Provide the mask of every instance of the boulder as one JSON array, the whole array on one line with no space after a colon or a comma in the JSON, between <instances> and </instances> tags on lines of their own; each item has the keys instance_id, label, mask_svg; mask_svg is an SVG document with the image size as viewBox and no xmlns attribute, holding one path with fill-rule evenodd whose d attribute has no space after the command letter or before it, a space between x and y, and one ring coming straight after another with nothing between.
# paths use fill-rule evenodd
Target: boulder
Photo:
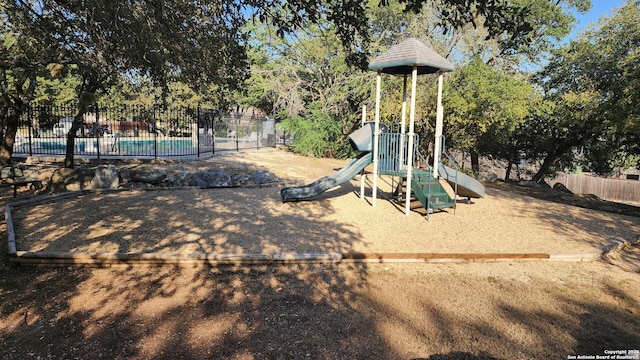
<instances>
[{"instance_id":1,"label":"boulder","mask_svg":"<svg viewBox=\"0 0 640 360\"><path fill-rule=\"evenodd\" d=\"M119 176L117 171L114 165L110 165L106 166L102 165L96 169L95 174L91 182L91 187L94 189L117 189L119 186Z\"/></svg>"},{"instance_id":2,"label":"boulder","mask_svg":"<svg viewBox=\"0 0 640 360\"><path fill-rule=\"evenodd\" d=\"M128 175L131 182L137 182L146 183L154 185L159 185L162 181L167 175L167 173L163 171L155 170L138 170L132 169Z\"/></svg>"},{"instance_id":3,"label":"boulder","mask_svg":"<svg viewBox=\"0 0 640 360\"><path fill-rule=\"evenodd\" d=\"M211 187L227 187L231 186L232 181L230 175L221 170L215 169L211 169L213 170L199 171L193 174L192 174L188 182L188 186Z\"/></svg>"},{"instance_id":4,"label":"boulder","mask_svg":"<svg viewBox=\"0 0 640 360\"><path fill-rule=\"evenodd\" d=\"M261 185L266 184L270 184L279 182L279 178L274 174L268 171L257 171L253 172L252 176L254 180L255 184Z\"/></svg>"},{"instance_id":5,"label":"boulder","mask_svg":"<svg viewBox=\"0 0 640 360\"><path fill-rule=\"evenodd\" d=\"M534 188L538 189L542 189L542 186L539 184L533 181L525 180L523 180L518 183L519 186L526 187Z\"/></svg>"},{"instance_id":6,"label":"boulder","mask_svg":"<svg viewBox=\"0 0 640 360\"><path fill-rule=\"evenodd\" d=\"M254 180L252 176L245 174L234 174L232 177L232 186L240 186L247 185L253 182Z\"/></svg>"},{"instance_id":7,"label":"boulder","mask_svg":"<svg viewBox=\"0 0 640 360\"><path fill-rule=\"evenodd\" d=\"M82 167L74 169L61 168L54 171L48 183L47 189L52 192L56 193L68 191L75 191L90 188L92 175L87 170Z\"/></svg>"},{"instance_id":8,"label":"boulder","mask_svg":"<svg viewBox=\"0 0 640 360\"><path fill-rule=\"evenodd\" d=\"M149 183L135 182L128 182L130 183L126 183L121 186L124 189L139 189L154 188L155 186Z\"/></svg>"},{"instance_id":9,"label":"boulder","mask_svg":"<svg viewBox=\"0 0 640 360\"><path fill-rule=\"evenodd\" d=\"M568 194L573 194L573 192L567 188L564 184L560 183L557 183L553 185L553 190Z\"/></svg>"},{"instance_id":10,"label":"boulder","mask_svg":"<svg viewBox=\"0 0 640 360\"><path fill-rule=\"evenodd\" d=\"M169 174L162 180L161 186L166 187L183 187L187 186L190 178L190 174L186 172L182 172L177 174Z\"/></svg>"},{"instance_id":11,"label":"boulder","mask_svg":"<svg viewBox=\"0 0 640 360\"><path fill-rule=\"evenodd\" d=\"M539 182L540 187L547 190L551 190L552 188L547 182L543 181Z\"/></svg>"},{"instance_id":12,"label":"boulder","mask_svg":"<svg viewBox=\"0 0 640 360\"><path fill-rule=\"evenodd\" d=\"M120 182L124 183L128 183L132 181L131 178L131 174L135 171L129 168L121 168L119 172Z\"/></svg>"}]
</instances>

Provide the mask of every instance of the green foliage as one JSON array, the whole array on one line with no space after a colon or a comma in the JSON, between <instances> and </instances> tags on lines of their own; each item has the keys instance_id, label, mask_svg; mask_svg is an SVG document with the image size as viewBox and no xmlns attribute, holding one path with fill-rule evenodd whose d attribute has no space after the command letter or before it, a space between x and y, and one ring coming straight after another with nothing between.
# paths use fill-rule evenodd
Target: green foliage
<instances>
[{"instance_id":1,"label":"green foliage","mask_svg":"<svg viewBox=\"0 0 640 360\"><path fill-rule=\"evenodd\" d=\"M538 62L544 59L547 52L554 48L557 42L569 34L575 22L575 18L568 9L573 8L579 12L586 12L591 6L591 0L568 0L560 1L538 0L516 0L509 4L523 12L524 24L502 36L498 38L501 56L527 57L529 61Z\"/></svg>"},{"instance_id":2,"label":"green foliage","mask_svg":"<svg viewBox=\"0 0 640 360\"><path fill-rule=\"evenodd\" d=\"M290 119L323 123L333 119L335 126L306 126L314 131L336 134L337 147L328 146L318 153L349 157L345 136L357 127L362 103L372 109L372 75L353 70L353 66L364 68L372 53L378 53L399 40L398 34L438 39L429 45L444 54L459 53L457 34L471 26L500 49L502 55L509 56L545 48L540 40L561 36L570 20L561 5L581 7L589 0L571 0L552 2L546 0L494 1L446 0L428 3L422 0L380 1L332 0L316 2L306 0L280 1L276 0L260 1L250 0L150 2L142 1L106 1L78 2L37 0L0 3L3 13L1 33L5 51L0 52L0 68L4 79L10 79L16 86L2 86L17 96L3 98L21 99L25 103L31 100L38 75L36 98L45 101L69 101L72 88L79 100L85 94L131 104L147 104L161 97L169 102L186 105L207 102L224 110L233 102L253 106ZM42 73L49 64L62 66L64 75L50 76ZM433 115L433 107L421 106L419 116L424 125ZM434 96L432 91L421 96L432 105ZM250 59L254 76L247 80ZM385 110L385 118L394 118L392 110ZM386 87L385 91L397 93L397 88ZM254 25L247 25L252 18L260 20Z\"/></svg>"},{"instance_id":3,"label":"green foliage","mask_svg":"<svg viewBox=\"0 0 640 360\"><path fill-rule=\"evenodd\" d=\"M37 77L38 86L36 87L32 101L42 104L53 104L66 105L77 101L77 89L80 85L81 80L62 67L51 64L47 67L49 71L42 73L42 75Z\"/></svg>"},{"instance_id":4,"label":"green foliage","mask_svg":"<svg viewBox=\"0 0 640 360\"><path fill-rule=\"evenodd\" d=\"M117 83L105 90L100 98L100 102L105 103L131 105L139 105L149 107L154 104L162 103L163 98L162 89L154 85L151 79L147 77L137 76L128 77L122 76L118 79Z\"/></svg>"},{"instance_id":5,"label":"green foliage","mask_svg":"<svg viewBox=\"0 0 640 360\"><path fill-rule=\"evenodd\" d=\"M346 141L346 137L343 133L340 121L331 113L323 110L325 105L320 102L311 103L309 109L304 118L300 116L288 117L281 124L282 128L293 135L292 151L300 154L318 157L331 157L344 158L353 155L353 152Z\"/></svg>"},{"instance_id":6,"label":"green foliage","mask_svg":"<svg viewBox=\"0 0 640 360\"><path fill-rule=\"evenodd\" d=\"M503 72L498 71L487 65L480 58L476 58L454 73L451 80L447 85L447 90L444 99L448 131L449 144L463 151L490 154L500 153L498 149L505 147L511 133L524 122L529 114L531 105L535 99L535 93L532 86L525 81Z\"/></svg>"},{"instance_id":7,"label":"green foliage","mask_svg":"<svg viewBox=\"0 0 640 360\"><path fill-rule=\"evenodd\" d=\"M256 61L250 81L251 87L240 100L242 105L257 107L268 113L277 113L276 119L284 121L283 127L295 133L294 151L309 155L346 157L350 155L348 142L345 135L350 133L356 125L356 119L362 103L371 98L369 85L370 74L351 69L346 63L345 54L336 36L332 34L331 28L312 26L291 39L273 38L267 27L255 23L251 28L260 46L251 50L251 58Z\"/></svg>"},{"instance_id":8,"label":"green foliage","mask_svg":"<svg viewBox=\"0 0 640 360\"><path fill-rule=\"evenodd\" d=\"M537 155L545 159L534 179L539 180L560 163L562 158L568 158L575 162L579 161L585 168L600 173L610 172L615 166L621 166L629 155L640 153L638 112L640 100L639 71L637 65L640 42L640 2L628 0L612 17L601 19L597 28L587 32L578 39L555 51L549 64L539 73L539 79L548 99L556 104L552 118L542 123L545 130L534 147L543 150ZM575 148L585 149L580 158L575 157Z\"/></svg>"}]
</instances>

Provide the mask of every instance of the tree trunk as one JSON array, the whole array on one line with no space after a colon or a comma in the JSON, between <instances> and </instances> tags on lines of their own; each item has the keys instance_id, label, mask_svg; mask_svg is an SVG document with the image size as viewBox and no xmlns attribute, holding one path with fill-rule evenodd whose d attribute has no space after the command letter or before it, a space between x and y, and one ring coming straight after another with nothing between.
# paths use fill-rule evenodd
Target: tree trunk
<instances>
[{"instance_id":1,"label":"tree trunk","mask_svg":"<svg viewBox=\"0 0 640 360\"><path fill-rule=\"evenodd\" d=\"M72 126L67 135L66 151L65 155L64 166L66 168L73 169L75 165L74 162L74 157L75 139L77 131L84 125L84 115L87 109L89 104L85 103L82 98L81 98L78 104L77 112L76 112Z\"/></svg>"},{"instance_id":2,"label":"tree trunk","mask_svg":"<svg viewBox=\"0 0 640 360\"><path fill-rule=\"evenodd\" d=\"M19 77L15 78L12 85L14 92L12 96L10 93L10 87L7 81L7 74L5 70L1 70L2 93L2 112L0 120L6 119L6 127L1 135L0 152L0 164L9 164L13 154L13 148L19 124L20 117L28 105L36 87L36 77L35 72L28 72Z\"/></svg>"},{"instance_id":3,"label":"tree trunk","mask_svg":"<svg viewBox=\"0 0 640 360\"><path fill-rule=\"evenodd\" d=\"M510 147L509 145L508 158L508 162L504 179L505 183L509 181L510 179L510 174L513 167L514 162L518 160L516 156L517 152L515 146L515 145L512 141Z\"/></svg>"},{"instance_id":4,"label":"tree trunk","mask_svg":"<svg viewBox=\"0 0 640 360\"><path fill-rule=\"evenodd\" d=\"M544 159L542 164L540 168L537 173L533 176L532 181L538 183L544 180L544 179L548 174L550 169L554 165L558 158L557 152L550 152Z\"/></svg>"},{"instance_id":5,"label":"tree trunk","mask_svg":"<svg viewBox=\"0 0 640 360\"><path fill-rule=\"evenodd\" d=\"M504 181L505 183L509 182L510 178L510 173L512 169L513 165L513 162L511 158L508 159L508 164L507 164L505 176Z\"/></svg>"},{"instance_id":6,"label":"tree trunk","mask_svg":"<svg viewBox=\"0 0 640 360\"><path fill-rule=\"evenodd\" d=\"M0 144L0 164L5 165L10 163L12 157L14 145L19 123L19 119L23 112L26 105L20 99L14 98L13 111L9 114L5 111L3 118L7 118L6 126L2 135L2 141Z\"/></svg>"},{"instance_id":7,"label":"tree trunk","mask_svg":"<svg viewBox=\"0 0 640 360\"><path fill-rule=\"evenodd\" d=\"M476 176L479 174L479 155L477 151L475 150L471 150L470 155L471 159L471 163L472 171Z\"/></svg>"}]
</instances>

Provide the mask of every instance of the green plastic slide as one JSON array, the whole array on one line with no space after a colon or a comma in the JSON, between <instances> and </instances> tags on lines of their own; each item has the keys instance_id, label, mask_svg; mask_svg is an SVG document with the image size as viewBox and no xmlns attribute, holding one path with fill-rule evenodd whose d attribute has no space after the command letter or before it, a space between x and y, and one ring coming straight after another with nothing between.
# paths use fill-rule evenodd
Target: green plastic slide
<instances>
[{"instance_id":1,"label":"green plastic slide","mask_svg":"<svg viewBox=\"0 0 640 360\"><path fill-rule=\"evenodd\" d=\"M318 195L329 189L348 181L359 173L372 162L372 152L364 152L350 162L343 168L332 174L321 178L312 183L306 185L290 187L285 187L281 189L281 198L283 202L295 201L299 201L308 199Z\"/></svg>"}]
</instances>

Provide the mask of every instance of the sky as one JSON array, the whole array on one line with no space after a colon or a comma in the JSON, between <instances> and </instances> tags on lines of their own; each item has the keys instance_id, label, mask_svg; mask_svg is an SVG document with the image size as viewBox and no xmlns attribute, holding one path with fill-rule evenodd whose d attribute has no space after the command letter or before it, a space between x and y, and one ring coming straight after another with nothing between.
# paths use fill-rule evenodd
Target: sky
<instances>
[{"instance_id":1,"label":"sky","mask_svg":"<svg viewBox=\"0 0 640 360\"><path fill-rule=\"evenodd\" d=\"M590 11L584 14L573 13L577 20L576 25L569 38L574 38L578 34L582 33L586 29L590 22L595 23L603 16L612 16L612 9L621 7L624 1L625 0L591 0L592 6Z\"/></svg>"}]
</instances>

